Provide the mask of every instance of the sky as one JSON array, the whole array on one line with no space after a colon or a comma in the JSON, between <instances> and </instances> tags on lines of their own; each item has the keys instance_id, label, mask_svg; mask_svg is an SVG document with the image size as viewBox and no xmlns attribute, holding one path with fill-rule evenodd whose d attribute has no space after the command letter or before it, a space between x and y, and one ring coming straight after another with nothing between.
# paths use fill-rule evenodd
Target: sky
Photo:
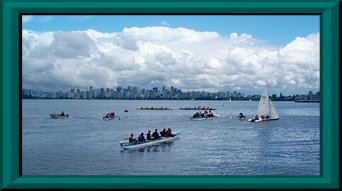
<instances>
[{"instance_id":1,"label":"sky","mask_svg":"<svg viewBox=\"0 0 342 191\"><path fill-rule=\"evenodd\" d=\"M98 88L113 88L130 85L148 89L174 86L184 91L239 91L246 94L260 94L267 83L271 93L290 95L297 94L307 94L310 90L314 92L319 91L320 83L319 52L319 16L289 15L285 16L265 15L232 16L228 15L193 15L189 16L173 15L125 15L104 15L100 16L92 15L73 16L25 15L22 19L22 64L23 72L22 76L23 88L48 91L69 90L73 88L87 89L91 86Z\"/></svg>"}]
</instances>

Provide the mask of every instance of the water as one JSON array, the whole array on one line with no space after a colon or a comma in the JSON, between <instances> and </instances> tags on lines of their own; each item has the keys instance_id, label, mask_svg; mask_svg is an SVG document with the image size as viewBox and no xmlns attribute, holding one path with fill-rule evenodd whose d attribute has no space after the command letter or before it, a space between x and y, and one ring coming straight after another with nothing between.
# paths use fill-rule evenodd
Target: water
<instances>
[{"instance_id":1,"label":"water","mask_svg":"<svg viewBox=\"0 0 342 191\"><path fill-rule=\"evenodd\" d=\"M259 175L294 176L320 176L320 156L319 103L273 102L280 117L279 121L256 123L238 120L236 116L242 111L247 117L254 116L259 102L233 101L230 105L229 101L169 101L113 100L22 100L22 175L111 175L115 176L128 175L209 175L250 176ZM143 131L145 135L149 129L153 132L156 127L159 131L165 128L171 128L174 133L181 132L180 138L172 143L155 146L135 151L125 151L119 146L119 142L131 133L136 136ZM201 106L217 108L216 112L220 114L222 118L200 121L192 121L188 118L197 111L178 110L182 107L194 107ZM102 116L112 111L124 117L120 120L103 121ZM175 109L170 111L147 111L135 110L139 107L169 107ZM51 119L48 114L62 111L70 115L68 119ZM128 108L128 112L123 111Z\"/></svg>"}]
</instances>

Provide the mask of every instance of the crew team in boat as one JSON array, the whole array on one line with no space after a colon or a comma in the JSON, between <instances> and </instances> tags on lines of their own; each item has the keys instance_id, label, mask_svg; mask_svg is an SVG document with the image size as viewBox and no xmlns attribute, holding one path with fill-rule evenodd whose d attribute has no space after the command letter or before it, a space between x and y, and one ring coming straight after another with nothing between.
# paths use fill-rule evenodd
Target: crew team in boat
<instances>
[{"instance_id":1,"label":"crew team in boat","mask_svg":"<svg viewBox=\"0 0 342 191\"><path fill-rule=\"evenodd\" d=\"M115 113L113 112L109 113L107 113L104 117L103 115L103 119L111 119L115 118Z\"/></svg>"},{"instance_id":2,"label":"crew team in boat","mask_svg":"<svg viewBox=\"0 0 342 191\"><path fill-rule=\"evenodd\" d=\"M166 107L142 107L138 108L135 109L139 110L174 110L172 108Z\"/></svg>"},{"instance_id":3,"label":"crew team in boat","mask_svg":"<svg viewBox=\"0 0 342 191\"><path fill-rule=\"evenodd\" d=\"M202 113L203 112L196 112L193 116L192 118L194 119L197 118L206 118L215 117L215 116L212 112L211 110L206 110Z\"/></svg>"},{"instance_id":4,"label":"crew team in boat","mask_svg":"<svg viewBox=\"0 0 342 191\"><path fill-rule=\"evenodd\" d=\"M165 127L160 133L158 133L158 129L154 129L156 130L154 131L151 136L151 130L148 130L148 132L146 138L146 140L143 132L137 137L139 138L134 138L133 134L130 134L130 137L128 139L130 143L141 142L151 141L159 139L163 137L174 137L173 133L172 135L172 131L169 127L166 131Z\"/></svg>"},{"instance_id":5,"label":"crew team in boat","mask_svg":"<svg viewBox=\"0 0 342 191\"><path fill-rule=\"evenodd\" d=\"M181 110L216 110L216 109L209 107L205 107L200 106L196 107L190 107L178 108Z\"/></svg>"}]
</instances>

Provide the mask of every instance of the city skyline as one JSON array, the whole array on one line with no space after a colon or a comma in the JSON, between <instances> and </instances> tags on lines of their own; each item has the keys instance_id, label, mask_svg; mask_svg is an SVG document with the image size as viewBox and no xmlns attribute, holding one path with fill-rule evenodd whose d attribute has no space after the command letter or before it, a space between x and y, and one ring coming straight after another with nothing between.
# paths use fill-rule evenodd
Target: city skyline
<instances>
[{"instance_id":1,"label":"city skyline","mask_svg":"<svg viewBox=\"0 0 342 191\"><path fill-rule=\"evenodd\" d=\"M23 16L22 47L22 87L28 89L42 89L52 91L79 87L84 89L90 85L94 87L112 87L120 85L126 86L131 84L137 86L178 87L186 91L199 90L211 92L224 91L228 89L234 89L251 94L259 94L260 88L268 84L272 91L278 94L285 91L293 94L298 92L319 91L320 86L319 45L319 16L159 16Z\"/></svg>"},{"instance_id":2,"label":"city skyline","mask_svg":"<svg viewBox=\"0 0 342 191\"><path fill-rule=\"evenodd\" d=\"M217 92L195 91L187 91L185 92L180 89L172 86L168 88L163 86L162 88L156 87L148 89L142 88L135 86L130 85L126 87L119 86L115 88L95 88L91 86L87 90L76 88L78 89L73 88L65 92L61 90L54 92L42 91L38 91L27 89L22 89L22 98L25 99L112 99L149 100L161 100L165 99L170 100L217 100L248 100L259 101L261 95L246 95L242 92L234 90L230 91L231 90ZM303 95L298 94L294 95L287 95L280 92L279 97L275 93L270 93L270 97L275 101L320 101L320 92L315 92L315 93L310 90L307 94Z\"/></svg>"}]
</instances>

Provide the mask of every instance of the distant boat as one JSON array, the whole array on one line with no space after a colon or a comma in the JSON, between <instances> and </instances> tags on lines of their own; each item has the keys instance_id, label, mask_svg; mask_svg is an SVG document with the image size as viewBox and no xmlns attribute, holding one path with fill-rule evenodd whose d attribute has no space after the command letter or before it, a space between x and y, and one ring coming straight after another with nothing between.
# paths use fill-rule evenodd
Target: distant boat
<instances>
[{"instance_id":1,"label":"distant boat","mask_svg":"<svg viewBox=\"0 0 342 191\"><path fill-rule=\"evenodd\" d=\"M217 113L216 113L209 111L210 112L206 111L203 113L199 112L195 113L191 118L190 116L190 120L201 121L201 120L214 119L218 118L221 116Z\"/></svg>"},{"instance_id":2,"label":"distant boat","mask_svg":"<svg viewBox=\"0 0 342 191\"><path fill-rule=\"evenodd\" d=\"M266 86L261 96L256 114L256 116L251 119L248 119L248 121L252 122L256 122L274 120L279 120L279 116L269 96L268 86Z\"/></svg>"},{"instance_id":3,"label":"distant boat","mask_svg":"<svg viewBox=\"0 0 342 191\"><path fill-rule=\"evenodd\" d=\"M64 115L60 114L56 114L54 113L49 115L51 116L49 117L54 118L65 118L70 116L67 114Z\"/></svg>"},{"instance_id":4,"label":"distant boat","mask_svg":"<svg viewBox=\"0 0 342 191\"><path fill-rule=\"evenodd\" d=\"M121 120L122 118L122 116L118 116L114 117L110 118L111 117L107 118L103 117L103 120L107 121L112 120Z\"/></svg>"},{"instance_id":5,"label":"distant boat","mask_svg":"<svg viewBox=\"0 0 342 191\"><path fill-rule=\"evenodd\" d=\"M113 112L109 113L108 113L104 116L103 117L104 120L112 120L116 119L120 120L122 117L117 115Z\"/></svg>"},{"instance_id":6,"label":"distant boat","mask_svg":"<svg viewBox=\"0 0 342 191\"><path fill-rule=\"evenodd\" d=\"M231 96L229 102L230 103L232 103Z\"/></svg>"},{"instance_id":7,"label":"distant boat","mask_svg":"<svg viewBox=\"0 0 342 191\"><path fill-rule=\"evenodd\" d=\"M190 107L178 108L181 110L217 110L215 108L207 107L203 107L200 106L196 107Z\"/></svg>"},{"instance_id":8,"label":"distant boat","mask_svg":"<svg viewBox=\"0 0 342 191\"><path fill-rule=\"evenodd\" d=\"M218 116L214 116L212 117L195 117L197 118L190 117L190 120L195 121L200 121L205 120L216 119L220 117Z\"/></svg>"},{"instance_id":9,"label":"distant boat","mask_svg":"<svg viewBox=\"0 0 342 191\"><path fill-rule=\"evenodd\" d=\"M174 110L172 108L164 107L159 107L161 108L155 107L149 107L151 108L145 107L146 108L143 107L139 107L141 108L136 108L136 110Z\"/></svg>"}]
</instances>

